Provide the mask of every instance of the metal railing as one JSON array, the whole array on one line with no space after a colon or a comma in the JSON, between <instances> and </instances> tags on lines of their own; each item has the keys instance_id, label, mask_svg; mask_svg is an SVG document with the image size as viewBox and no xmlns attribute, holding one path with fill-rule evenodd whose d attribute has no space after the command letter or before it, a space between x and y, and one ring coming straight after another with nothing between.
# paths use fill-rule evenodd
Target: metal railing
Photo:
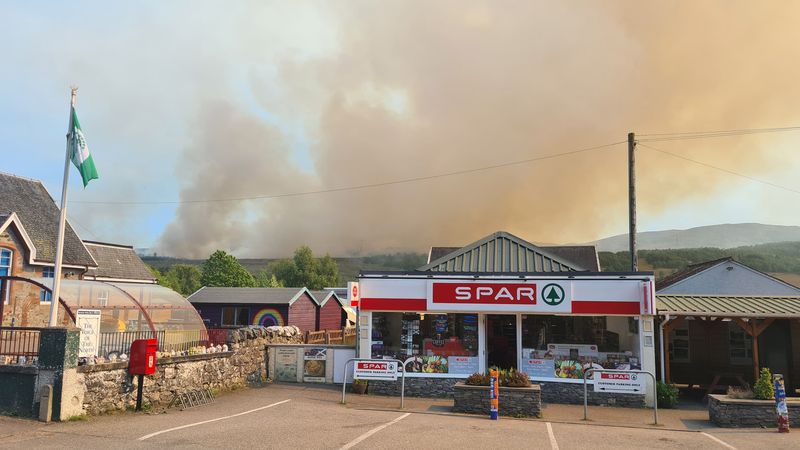
<instances>
[{"instance_id":1,"label":"metal railing","mask_svg":"<svg viewBox=\"0 0 800 450\"><path fill-rule=\"evenodd\" d=\"M39 346L40 328L26 327L0 327L0 364L15 364L30 363L32 358L38 358L39 350Z\"/></svg>"},{"instance_id":2,"label":"metal railing","mask_svg":"<svg viewBox=\"0 0 800 450\"><path fill-rule=\"evenodd\" d=\"M198 346L207 346L209 343L209 333L205 330L160 330L155 332L149 331L138 331L112 332L100 333L100 338L98 352L100 356L107 357L111 354L117 354L128 353L134 340L155 338L158 342L158 350L164 352L169 352L173 351L178 352L188 351L190 348Z\"/></svg>"}]
</instances>

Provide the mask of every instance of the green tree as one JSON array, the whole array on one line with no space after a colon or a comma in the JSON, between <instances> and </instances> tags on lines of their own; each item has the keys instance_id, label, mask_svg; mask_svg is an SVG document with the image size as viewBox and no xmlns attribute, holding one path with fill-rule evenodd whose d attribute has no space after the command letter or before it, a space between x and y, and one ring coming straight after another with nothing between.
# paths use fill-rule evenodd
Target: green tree
<instances>
[{"instance_id":1,"label":"green tree","mask_svg":"<svg viewBox=\"0 0 800 450\"><path fill-rule=\"evenodd\" d=\"M256 281L252 274L244 268L234 256L228 254L222 250L216 250L202 265L200 281L202 286L217 287L255 287Z\"/></svg>"},{"instance_id":2,"label":"green tree","mask_svg":"<svg viewBox=\"0 0 800 450\"><path fill-rule=\"evenodd\" d=\"M297 248L292 259L284 259L272 262L267 268L267 273L273 275L282 286L293 287L306 287L310 289L321 289L326 287L339 285L339 271L337 262L328 255L321 258L315 258L311 249L305 245Z\"/></svg>"},{"instance_id":3,"label":"green tree","mask_svg":"<svg viewBox=\"0 0 800 450\"><path fill-rule=\"evenodd\" d=\"M169 287L185 296L191 295L201 287L201 271L196 266L185 264L174 264L164 275L165 283Z\"/></svg>"},{"instance_id":4,"label":"green tree","mask_svg":"<svg viewBox=\"0 0 800 450\"><path fill-rule=\"evenodd\" d=\"M259 287L266 287L270 288L283 287L283 286L278 280L275 274L271 273L267 270L261 270L256 277L256 285Z\"/></svg>"}]
</instances>

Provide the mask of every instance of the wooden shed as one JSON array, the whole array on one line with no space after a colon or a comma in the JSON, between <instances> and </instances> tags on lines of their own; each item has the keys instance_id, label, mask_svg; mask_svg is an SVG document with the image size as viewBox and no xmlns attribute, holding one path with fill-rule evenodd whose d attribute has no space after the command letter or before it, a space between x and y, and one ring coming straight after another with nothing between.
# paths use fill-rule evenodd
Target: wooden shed
<instances>
[{"instance_id":1,"label":"wooden shed","mask_svg":"<svg viewBox=\"0 0 800 450\"><path fill-rule=\"evenodd\" d=\"M312 291L312 294L316 299L319 305L317 312L317 330L335 330L343 328L347 322L347 315L344 306L344 302L333 290L324 290L322 291Z\"/></svg>"},{"instance_id":2,"label":"wooden shed","mask_svg":"<svg viewBox=\"0 0 800 450\"><path fill-rule=\"evenodd\" d=\"M202 317L207 327L211 328L224 327L238 327L250 325L273 326L295 325L303 332L317 330L319 303L307 288L249 288L203 287L187 298Z\"/></svg>"}]
</instances>

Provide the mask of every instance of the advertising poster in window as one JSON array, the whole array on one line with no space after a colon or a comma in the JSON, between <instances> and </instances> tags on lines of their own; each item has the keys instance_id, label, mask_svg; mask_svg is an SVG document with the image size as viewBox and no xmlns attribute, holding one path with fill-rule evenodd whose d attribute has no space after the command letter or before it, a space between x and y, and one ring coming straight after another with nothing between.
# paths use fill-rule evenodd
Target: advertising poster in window
<instances>
[{"instance_id":1,"label":"advertising poster in window","mask_svg":"<svg viewBox=\"0 0 800 450\"><path fill-rule=\"evenodd\" d=\"M304 367L303 378L304 382L311 382L324 383L325 379L327 354L327 348L314 347L304 349Z\"/></svg>"},{"instance_id":2,"label":"advertising poster in window","mask_svg":"<svg viewBox=\"0 0 800 450\"><path fill-rule=\"evenodd\" d=\"M479 371L479 364L478 357L460 356L449 356L447 360L449 368L449 373L456 374L464 374L469 375Z\"/></svg>"},{"instance_id":3,"label":"advertising poster in window","mask_svg":"<svg viewBox=\"0 0 800 450\"><path fill-rule=\"evenodd\" d=\"M279 347L275 349L275 368L277 381L292 382L297 382L297 352L295 348L281 348Z\"/></svg>"}]
</instances>

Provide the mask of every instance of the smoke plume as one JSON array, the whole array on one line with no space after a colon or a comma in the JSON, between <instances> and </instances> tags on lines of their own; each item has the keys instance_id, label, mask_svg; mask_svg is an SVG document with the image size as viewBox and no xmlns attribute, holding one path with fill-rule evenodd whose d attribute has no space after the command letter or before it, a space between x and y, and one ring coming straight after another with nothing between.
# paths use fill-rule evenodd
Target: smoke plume
<instances>
[{"instance_id":1,"label":"smoke plume","mask_svg":"<svg viewBox=\"0 0 800 450\"><path fill-rule=\"evenodd\" d=\"M294 36L266 36L253 21L269 12L266 6L252 16L245 10L229 11L231 28L210 33L211 39L226 39L240 58L245 81L220 92L199 95L178 166L182 200L223 199L323 190L438 174L532 158L624 140L628 132L692 131L790 125L797 122L800 99L796 26L800 5L793 2L509 2L480 1L416 2L399 1L314 4L332 31L312 38L325 41L322 51L293 55ZM422 250L431 245L463 245L496 230L507 230L531 241L552 243L583 242L624 230L627 217L626 145L622 145L498 169L374 188L281 198L182 204L157 244L163 253L203 258L219 247L243 256L286 256L301 243L334 255L390 250ZM642 147L638 148L640 215L656 214L686 199L723 194L731 176ZM753 175L775 168L782 159L768 149L789 139L785 134L650 143L655 147ZM284 50L248 67L268 38L276 38Z\"/></svg>"}]
</instances>

